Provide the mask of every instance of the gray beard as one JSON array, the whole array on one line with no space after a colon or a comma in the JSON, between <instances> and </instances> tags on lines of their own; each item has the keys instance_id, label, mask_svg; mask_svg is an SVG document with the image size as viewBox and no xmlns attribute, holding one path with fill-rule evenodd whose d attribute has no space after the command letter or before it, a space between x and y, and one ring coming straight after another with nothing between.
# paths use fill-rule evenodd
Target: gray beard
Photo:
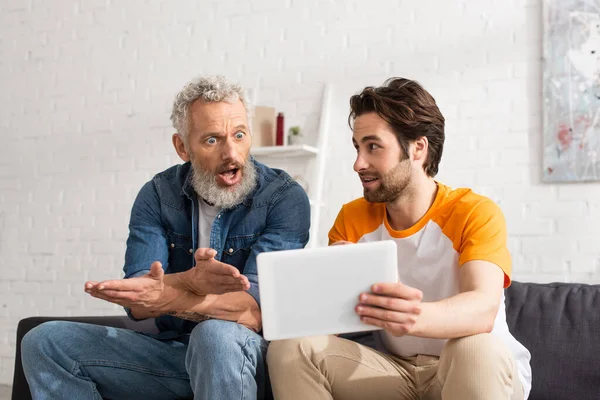
<instances>
[{"instance_id":1,"label":"gray beard","mask_svg":"<svg viewBox=\"0 0 600 400\"><path fill-rule=\"evenodd\" d=\"M224 188L218 185L216 181L216 174L206 170L192 160L192 185L197 194L207 202L219 208L226 209L230 209L243 202L246 197L253 191L256 186L256 181L257 173L253 162L248 159L240 169L242 176L241 182L233 188Z\"/></svg>"}]
</instances>

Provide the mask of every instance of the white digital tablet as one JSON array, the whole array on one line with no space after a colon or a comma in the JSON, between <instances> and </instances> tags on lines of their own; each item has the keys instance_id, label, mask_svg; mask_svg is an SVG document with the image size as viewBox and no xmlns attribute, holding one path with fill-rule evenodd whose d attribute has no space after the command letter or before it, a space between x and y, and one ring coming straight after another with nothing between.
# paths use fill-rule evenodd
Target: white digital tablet
<instances>
[{"instance_id":1,"label":"white digital tablet","mask_svg":"<svg viewBox=\"0 0 600 400\"><path fill-rule=\"evenodd\" d=\"M392 241L377 242L342 245L319 248L260 253L257 257L258 279L262 313L263 333L265 339L270 341L298 337L376 330L376 327L362 323L355 311L355 307L358 303L360 292L370 292L371 285L381 282L398 282L398 277L396 244Z\"/></svg>"}]
</instances>

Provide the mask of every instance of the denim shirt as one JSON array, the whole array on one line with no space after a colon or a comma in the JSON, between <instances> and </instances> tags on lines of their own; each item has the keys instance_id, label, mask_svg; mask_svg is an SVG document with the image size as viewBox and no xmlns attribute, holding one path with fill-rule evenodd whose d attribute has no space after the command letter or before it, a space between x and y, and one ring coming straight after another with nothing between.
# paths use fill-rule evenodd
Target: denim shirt
<instances>
[{"instance_id":1,"label":"denim shirt","mask_svg":"<svg viewBox=\"0 0 600 400\"><path fill-rule=\"evenodd\" d=\"M270 168L252 159L257 172L257 187L239 205L231 209L222 210L215 216L210 235L210 247L217 251L215 259L234 266L247 277L251 285L248 293L260 304L257 275L256 256L262 252L303 248L309 240L310 206L306 192L284 171ZM195 265L194 253L198 246L198 198L191 184L192 171L190 162L174 166L156 175L142 187L132 207L124 269L125 279L146 274L154 261L161 261L166 274L187 271ZM197 323L166 315L156 318L156 324L161 332L189 333Z\"/></svg>"}]
</instances>

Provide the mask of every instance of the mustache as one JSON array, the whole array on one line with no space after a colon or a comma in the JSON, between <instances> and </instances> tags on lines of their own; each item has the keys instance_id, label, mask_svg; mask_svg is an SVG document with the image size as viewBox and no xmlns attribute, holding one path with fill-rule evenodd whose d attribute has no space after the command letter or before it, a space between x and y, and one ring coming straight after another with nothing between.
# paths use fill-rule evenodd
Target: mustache
<instances>
[{"instance_id":1,"label":"mustache","mask_svg":"<svg viewBox=\"0 0 600 400\"><path fill-rule=\"evenodd\" d=\"M216 169L217 174L218 173L222 173L233 169L243 169L244 167L244 163L236 161L232 161L224 163Z\"/></svg>"},{"instance_id":2,"label":"mustache","mask_svg":"<svg viewBox=\"0 0 600 400\"><path fill-rule=\"evenodd\" d=\"M359 172L358 174L360 178L370 177L374 177L376 178L380 177L380 174L375 172L369 173L371 172Z\"/></svg>"}]
</instances>

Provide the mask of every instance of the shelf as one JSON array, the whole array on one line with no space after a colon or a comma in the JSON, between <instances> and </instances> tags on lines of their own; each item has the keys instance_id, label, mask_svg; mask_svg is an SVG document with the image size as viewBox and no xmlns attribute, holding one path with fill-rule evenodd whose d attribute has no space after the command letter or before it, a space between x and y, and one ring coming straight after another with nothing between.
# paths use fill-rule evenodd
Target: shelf
<instances>
[{"instance_id":1,"label":"shelf","mask_svg":"<svg viewBox=\"0 0 600 400\"><path fill-rule=\"evenodd\" d=\"M319 151L316 147L305 145L292 145L290 146L279 146L259 147L251 148L250 152L252 156L259 157L275 157L279 158L298 157L304 157L317 155Z\"/></svg>"}]
</instances>

